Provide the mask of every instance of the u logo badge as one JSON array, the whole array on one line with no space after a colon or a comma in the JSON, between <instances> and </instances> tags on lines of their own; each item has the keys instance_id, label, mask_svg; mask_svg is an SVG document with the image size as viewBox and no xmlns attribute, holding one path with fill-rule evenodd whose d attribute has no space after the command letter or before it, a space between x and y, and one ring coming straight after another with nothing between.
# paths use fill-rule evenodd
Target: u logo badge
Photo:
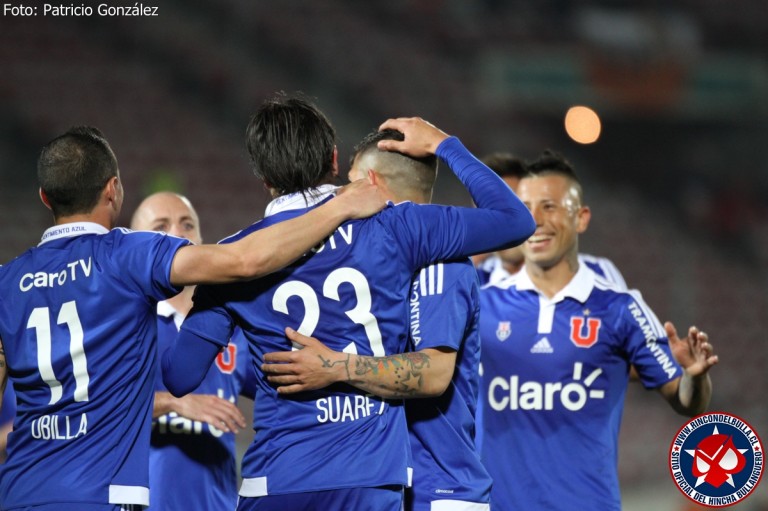
<instances>
[{"instance_id":1,"label":"u logo badge","mask_svg":"<svg viewBox=\"0 0 768 511\"><path fill-rule=\"evenodd\" d=\"M597 342L599 330L601 326L601 320L596 318L590 318L586 320L587 324L587 331L585 336L583 331L584 329L585 318L581 317L571 317L571 326L570 339L577 347L588 348L592 346Z\"/></svg>"},{"instance_id":2,"label":"u logo badge","mask_svg":"<svg viewBox=\"0 0 768 511\"><path fill-rule=\"evenodd\" d=\"M229 343L226 348L219 352L216 358L216 364L220 371L226 374L232 374L236 367L237 346L235 344Z\"/></svg>"}]
</instances>

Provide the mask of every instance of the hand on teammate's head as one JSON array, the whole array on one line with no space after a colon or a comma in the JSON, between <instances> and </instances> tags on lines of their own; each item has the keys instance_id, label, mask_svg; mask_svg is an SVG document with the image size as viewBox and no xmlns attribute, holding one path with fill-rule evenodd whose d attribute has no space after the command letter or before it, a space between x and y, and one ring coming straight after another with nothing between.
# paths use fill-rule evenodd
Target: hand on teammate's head
<instances>
[{"instance_id":1,"label":"hand on teammate's head","mask_svg":"<svg viewBox=\"0 0 768 511\"><path fill-rule=\"evenodd\" d=\"M422 118L415 117L410 118L403 118L389 119L380 126L378 130L393 129L402 132L405 140L383 140L378 143L378 148L382 150L400 152L417 158L434 155L441 142L450 136Z\"/></svg>"}]
</instances>

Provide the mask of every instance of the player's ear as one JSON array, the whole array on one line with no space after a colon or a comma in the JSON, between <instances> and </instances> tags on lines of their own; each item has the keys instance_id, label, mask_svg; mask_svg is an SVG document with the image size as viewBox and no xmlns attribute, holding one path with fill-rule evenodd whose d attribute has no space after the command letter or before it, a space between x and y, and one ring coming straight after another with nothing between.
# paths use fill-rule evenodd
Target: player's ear
<instances>
[{"instance_id":1,"label":"player's ear","mask_svg":"<svg viewBox=\"0 0 768 511\"><path fill-rule=\"evenodd\" d=\"M119 194L120 185L118 176L112 176L107 183L103 191L103 195L106 200L113 203L118 203L120 192Z\"/></svg>"},{"instance_id":2,"label":"player's ear","mask_svg":"<svg viewBox=\"0 0 768 511\"><path fill-rule=\"evenodd\" d=\"M591 209L587 206L582 206L577 213L577 233L582 233L586 231L591 217Z\"/></svg>"},{"instance_id":3,"label":"player's ear","mask_svg":"<svg viewBox=\"0 0 768 511\"><path fill-rule=\"evenodd\" d=\"M332 175L333 177L337 177L339 173L338 162L338 151L336 146L334 146L333 154L332 171Z\"/></svg>"},{"instance_id":4,"label":"player's ear","mask_svg":"<svg viewBox=\"0 0 768 511\"><path fill-rule=\"evenodd\" d=\"M48 198L42 188L39 188L39 194L40 198L43 203L47 208L52 210L49 199Z\"/></svg>"}]
</instances>

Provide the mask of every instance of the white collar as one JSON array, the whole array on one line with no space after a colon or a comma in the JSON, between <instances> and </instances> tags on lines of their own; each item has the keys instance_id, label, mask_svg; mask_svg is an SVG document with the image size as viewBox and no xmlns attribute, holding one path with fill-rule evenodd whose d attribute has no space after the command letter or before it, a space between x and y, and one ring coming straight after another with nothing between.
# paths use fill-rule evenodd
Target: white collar
<instances>
[{"instance_id":1,"label":"white collar","mask_svg":"<svg viewBox=\"0 0 768 511\"><path fill-rule=\"evenodd\" d=\"M580 264L577 272L565 287L549 300L552 303L557 303L567 298L572 298L583 304L588 298L594 288L595 282L595 275L585 264ZM543 297L545 296L534 284L527 272L524 268L517 274L515 285L518 290L528 290L535 291Z\"/></svg>"},{"instance_id":2,"label":"white collar","mask_svg":"<svg viewBox=\"0 0 768 511\"><path fill-rule=\"evenodd\" d=\"M67 237L72 237L87 234L107 234L110 230L99 224L91 222L74 222L52 226L45 231L38 246L47 242Z\"/></svg>"},{"instance_id":3,"label":"white collar","mask_svg":"<svg viewBox=\"0 0 768 511\"><path fill-rule=\"evenodd\" d=\"M157 303L157 312L158 316L167 317L172 317L177 328L179 329L185 317L178 311L167 301L161 301Z\"/></svg>"},{"instance_id":4,"label":"white collar","mask_svg":"<svg viewBox=\"0 0 768 511\"><path fill-rule=\"evenodd\" d=\"M501 257L494 255L485 260L489 262L484 264L484 268L489 272L488 281L489 284L495 284L513 275L505 269Z\"/></svg>"},{"instance_id":5,"label":"white collar","mask_svg":"<svg viewBox=\"0 0 768 511\"><path fill-rule=\"evenodd\" d=\"M317 187L309 189L304 192L293 193L281 196L273 200L266 206L265 217L273 215L280 212L299 209L304 209L312 206L318 204L337 191L339 187L329 184L325 184Z\"/></svg>"}]
</instances>

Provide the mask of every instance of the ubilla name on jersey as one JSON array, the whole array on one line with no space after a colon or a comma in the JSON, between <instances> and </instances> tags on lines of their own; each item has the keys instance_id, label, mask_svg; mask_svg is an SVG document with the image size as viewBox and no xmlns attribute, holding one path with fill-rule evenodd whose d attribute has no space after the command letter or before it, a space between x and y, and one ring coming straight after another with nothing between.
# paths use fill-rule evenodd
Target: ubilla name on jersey
<instances>
[{"instance_id":1,"label":"ubilla name on jersey","mask_svg":"<svg viewBox=\"0 0 768 511\"><path fill-rule=\"evenodd\" d=\"M575 509L620 510L617 464L618 435L630 365L634 365L645 388L656 388L680 376L682 371L671 354L664 329L638 293L621 291L582 264L571 282L551 300L538 292L525 271L481 291L481 325L483 382L481 397L484 408L482 458L495 482L492 494L494 506L504 509L568 509L571 503Z\"/></svg>"}]
</instances>

